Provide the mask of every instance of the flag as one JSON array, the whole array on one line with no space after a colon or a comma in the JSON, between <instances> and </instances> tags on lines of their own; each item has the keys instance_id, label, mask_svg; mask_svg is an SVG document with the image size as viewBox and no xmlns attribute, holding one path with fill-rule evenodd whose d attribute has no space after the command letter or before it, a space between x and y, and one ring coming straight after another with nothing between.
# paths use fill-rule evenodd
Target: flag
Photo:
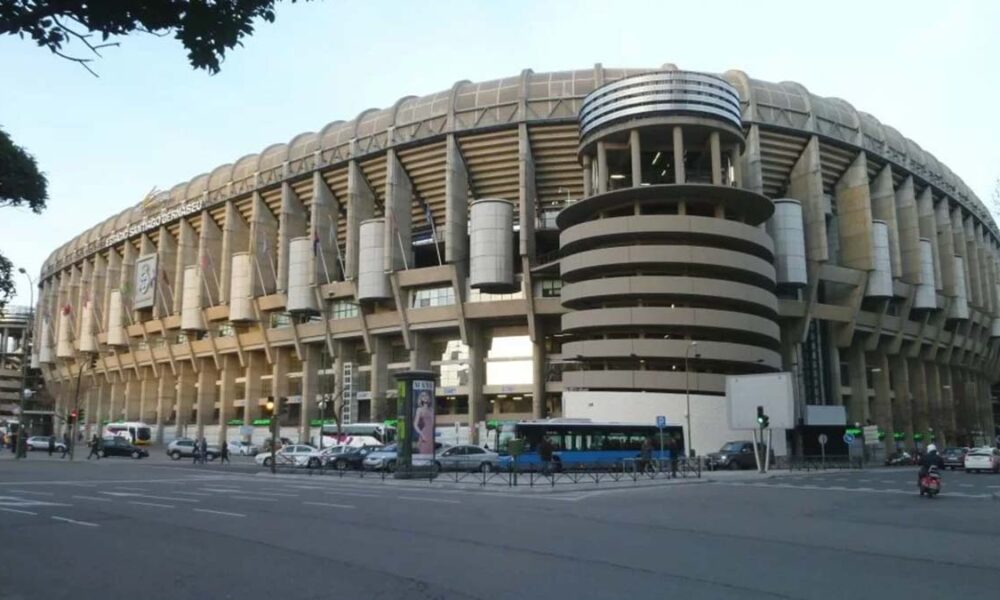
<instances>
[{"instance_id":1,"label":"flag","mask_svg":"<svg viewBox=\"0 0 1000 600\"><path fill-rule=\"evenodd\" d=\"M62 311L62 315L66 316L70 315L71 311L72 311L71 306L68 302L63 306Z\"/></svg>"}]
</instances>

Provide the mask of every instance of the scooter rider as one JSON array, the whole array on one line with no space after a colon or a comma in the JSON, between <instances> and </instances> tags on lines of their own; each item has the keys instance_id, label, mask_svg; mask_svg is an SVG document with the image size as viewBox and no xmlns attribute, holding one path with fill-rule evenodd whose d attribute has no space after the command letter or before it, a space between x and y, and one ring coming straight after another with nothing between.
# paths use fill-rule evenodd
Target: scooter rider
<instances>
[{"instance_id":1,"label":"scooter rider","mask_svg":"<svg viewBox=\"0 0 1000 600\"><path fill-rule=\"evenodd\" d=\"M919 486L922 478L927 475L931 467L936 467L943 470L944 466L943 458L938 454L936 444L928 444L927 451L920 460L920 469L918 473L918 486Z\"/></svg>"}]
</instances>

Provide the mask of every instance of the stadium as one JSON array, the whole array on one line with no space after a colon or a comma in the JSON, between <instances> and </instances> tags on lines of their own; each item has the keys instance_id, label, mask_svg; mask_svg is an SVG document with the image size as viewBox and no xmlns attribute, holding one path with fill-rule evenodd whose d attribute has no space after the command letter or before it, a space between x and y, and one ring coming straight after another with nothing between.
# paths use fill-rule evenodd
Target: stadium
<instances>
[{"instance_id":1,"label":"stadium","mask_svg":"<svg viewBox=\"0 0 1000 600\"><path fill-rule=\"evenodd\" d=\"M110 419L150 423L156 442L184 435L220 440L267 436L268 398L286 399L279 420L290 436L307 442L336 414L347 423L396 417L394 372L416 369L436 372L436 421L441 436L482 441L490 423L554 417L653 423L661 415L687 429L690 449L702 454L748 434L728 429L725 376L784 371L794 378L796 428L775 449L811 454L817 432L877 424L886 449L992 441L998 408L992 393L1000 355L1000 232L983 204L951 170L910 139L844 100L815 96L799 83L759 81L740 71L711 74L663 67L619 70L598 65L585 70L521 74L478 84L463 80L436 95L403 97L387 109L371 109L205 172L104 220L52 252L41 269L32 361L42 369L59 415L79 406L87 434Z\"/></svg>"}]
</instances>

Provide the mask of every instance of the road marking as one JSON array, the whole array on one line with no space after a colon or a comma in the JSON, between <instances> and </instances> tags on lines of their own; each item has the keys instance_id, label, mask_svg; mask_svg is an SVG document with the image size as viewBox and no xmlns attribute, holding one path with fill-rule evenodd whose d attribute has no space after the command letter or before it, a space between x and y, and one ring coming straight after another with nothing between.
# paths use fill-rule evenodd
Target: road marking
<instances>
[{"instance_id":1,"label":"road marking","mask_svg":"<svg viewBox=\"0 0 1000 600\"><path fill-rule=\"evenodd\" d=\"M25 494L33 495L48 496L53 496L56 494L49 492L39 492L24 490L16 489L12 489L11 492Z\"/></svg>"},{"instance_id":2,"label":"road marking","mask_svg":"<svg viewBox=\"0 0 1000 600\"><path fill-rule=\"evenodd\" d=\"M63 517L55 516L51 516L51 519L78 525L85 526L94 527L98 527L99 525L95 523L80 521Z\"/></svg>"},{"instance_id":3,"label":"road marking","mask_svg":"<svg viewBox=\"0 0 1000 600\"><path fill-rule=\"evenodd\" d=\"M333 503L315 502L307 501L302 503L305 505L309 505L331 507L336 508L353 509L357 507L353 505L339 504Z\"/></svg>"},{"instance_id":4,"label":"road marking","mask_svg":"<svg viewBox=\"0 0 1000 600\"><path fill-rule=\"evenodd\" d=\"M87 496L73 495L72 498L88 500L103 502L111 502L111 500L106 498L94 497Z\"/></svg>"},{"instance_id":5,"label":"road marking","mask_svg":"<svg viewBox=\"0 0 1000 600\"><path fill-rule=\"evenodd\" d=\"M171 505L158 503L144 502L131 500L127 503L138 505L150 506L154 507L165 508L171 508L169 509L177 508L173 505Z\"/></svg>"},{"instance_id":6,"label":"road marking","mask_svg":"<svg viewBox=\"0 0 1000 600\"><path fill-rule=\"evenodd\" d=\"M423 497L407 496L398 496L397 498L402 500L406 500L421 501L438 503L455 504L461 504L461 502L457 500L453 500L432 498Z\"/></svg>"},{"instance_id":7,"label":"road marking","mask_svg":"<svg viewBox=\"0 0 1000 600\"><path fill-rule=\"evenodd\" d=\"M240 489L228 488L198 488L206 492L223 493L238 493L244 491Z\"/></svg>"},{"instance_id":8,"label":"road marking","mask_svg":"<svg viewBox=\"0 0 1000 600\"><path fill-rule=\"evenodd\" d=\"M37 515L38 513L23 510L8 508L0 507L0 511L10 512L15 513L31 515Z\"/></svg>"},{"instance_id":9,"label":"road marking","mask_svg":"<svg viewBox=\"0 0 1000 600\"><path fill-rule=\"evenodd\" d=\"M170 497L166 497L146 494L126 492L99 492L102 494L119 497L135 497L153 499L178 502L197 503L201 501L193 499Z\"/></svg>"},{"instance_id":10,"label":"road marking","mask_svg":"<svg viewBox=\"0 0 1000 600\"><path fill-rule=\"evenodd\" d=\"M897 481L893 480L880 480L879 482L883 484L894 484L898 483Z\"/></svg>"},{"instance_id":11,"label":"road marking","mask_svg":"<svg viewBox=\"0 0 1000 600\"><path fill-rule=\"evenodd\" d=\"M237 500L241 500L261 502L278 502L278 499L272 498L258 498L246 496L229 496L229 498Z\"/></svg>"},{"instance_id":12,"label":"road marking","mask_svg":"<svg viewBox=\"0 0 1000 600\"><path fill-rule=\"evenodd\" d=\"M246 517L245 514L213 510L209 509L193 508L194 511L198 512L228 516L239 517Z\"/></svg>"},{"instance_id":13,"label":"road marking","mask_svg":"<svg viewBox=\"0 0 1000 600\"><path fill-rule=\"evenodd\" d=\"M210 496L212 495L208 493L194 492L189 492L180 491L176 492L173 492L176 494L193 496L206 497Z\"/></svg>"},{"instance_id":14,"label":"road marking","mask_svg":"<svg viewBox=\"0 0 1000 600\"><path fill-rule=\"evenodd\" d=\"M299 494L288 493L274 492L266 492L246 491L241 492L245 494L256 495L272 496L287 497L298 497Z\"/></svg>"},{"instance_id":15,"label":"road marking","mask_svg":"<svg viewBox=\"0 0 1000 600\"><path fill-rule=\"evenodd\" d=\"M344 491L336 492L327 491L323 494L330 495L341 495L363 497L380 497L381 495L379 494L363 492Z\"/></svg>"},{"instance_id":16,"label":"road marking","mask_svg":"<svg viewBox=\"0 0 1000 600\"><path fill-rule=\"evenodd\" d=\"M969 484L961 483L962 484L957 484L958 486L963 487L974 487L973 484Z\"/></svg>"}]
</instances>

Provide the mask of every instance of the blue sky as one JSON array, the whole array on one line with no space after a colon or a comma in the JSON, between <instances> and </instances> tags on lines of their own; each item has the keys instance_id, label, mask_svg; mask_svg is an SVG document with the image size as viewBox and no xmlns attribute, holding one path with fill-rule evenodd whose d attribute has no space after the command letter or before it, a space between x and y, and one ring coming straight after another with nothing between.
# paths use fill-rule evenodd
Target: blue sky
<instances>
[{"instance_id":1,"label":"blue sky","mask_svg":"<svg viewBox=\"0 0 1000 600\"><path fill-rule=\"evenodd\" d=\"M951 167L986 203L1000 171L1000 127L996 118L1000 91L1000 2L734 2L602 1L410 2L380 0L279 5L275 24L260 24L256 34L227 58L218 76L192 70L178 41L139 35L122 38L94 64L100 78L17 37L0 37L0 124L36 157L50 180L50 206L42 216L11 208L0 211L0 247L9 258L35 275L50 252L84 229L137 202L154 186L163 190L217 166L340 119L351 119L366 108L388 106L404 95L433 93L464 79L476 81L518 74L524 67L540 71L588 68L598 61L607 66L654 67L670 61L685 69L721 72L737 68L760 80L796 80L818 95L841 97L910 137ZM18 304L28 304L28 284L20 275Z\"/></svg>"}]
</instances>

